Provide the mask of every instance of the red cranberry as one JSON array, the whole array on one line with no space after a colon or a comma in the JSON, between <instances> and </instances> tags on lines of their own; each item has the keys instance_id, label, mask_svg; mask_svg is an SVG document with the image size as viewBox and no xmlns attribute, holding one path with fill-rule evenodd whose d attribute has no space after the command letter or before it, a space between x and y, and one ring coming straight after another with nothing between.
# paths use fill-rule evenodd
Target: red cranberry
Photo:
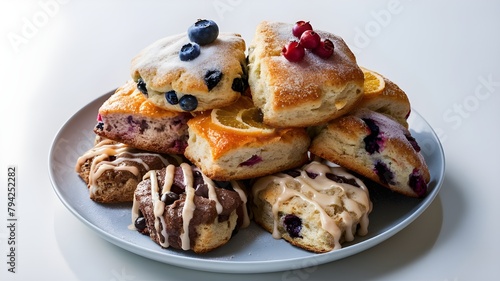
<instances>
[{"instance_id":1,"label":"red cranberry","mask_svg":"<svg viewBox=\"0 0 500 281\"><path fill-rule=\"evenodd\" d=\"M293 35L299 39L303 32L304 32L307 30L311 30L313 29L310 23L308 22L303 21L299 21L293 26L292 31Z\"/></svg>"},{"instance_id":2,"label":"red cranberry","mask_svg":"<svg viewBox=\"0 0 500 281\"><path fill-rule=\"evenodd\" d=\"M327 59L333 55L334 50L334 46L332 41L328 39L324 39L326 40L320 42L320 43L317 47L312 50L313 53L319 56L319 57L323 59Z\"/></svg>"},{"instance_id":3,"label":"red cranberry","mask_svg":"<svg viewBox=\"0 0 500 281\"><path fill-rule=\"evenodd\" d=\"M319 34L312 30L307 30L301 35L299 43L305 48L310 49L314 49L320 45L321 41Z\"/></svg>"},{"instance_id":4,"label":"red cranberry","mask_svg":"<svg viewBox=\"0 0 500 281\"><path fill-rule=\"evenodd\" d=\"M287 60L293 62L298 62L302 60L305 55L305 50L303 46L296 41L291 41L287 46L283 47L282 52L282 53Z\"/></svg>"}]
</instances>

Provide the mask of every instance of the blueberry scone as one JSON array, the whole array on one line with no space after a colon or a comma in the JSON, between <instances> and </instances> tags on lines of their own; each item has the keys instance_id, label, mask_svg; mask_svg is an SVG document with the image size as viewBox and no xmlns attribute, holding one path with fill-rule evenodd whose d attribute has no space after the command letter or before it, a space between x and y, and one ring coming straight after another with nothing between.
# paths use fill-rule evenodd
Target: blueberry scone
<instances>
[{"instance_id":1,"label":"blueberry scone","mask_svg":"<svg viewBox=\"0 0 500 281\"><path fill-rule=\"evenodd\" d=\"M99 136L132 146L136 148L153 152L172 154L183 154L186 146L188 137L187 128L187 121L192 117L190 113L181 112L177 112L160 108L151 103L137 88L133 81L129 81L124 85L117 89L115 93L100 106L98 113L97 124L94 128L94 132Z\"/></svg>"},{"instance_id":2,"label":"blueberry scone","mask_svg":"<svg viewBox=\"0 0 500 281\"><path fill-rule=\"evenodd\" d=\"M364 183L341 167L332 167L314 160L301 168L294 169L257 179L251 190L251 206L256 223L260 225L277 239L283 238L291 244L307 250L318 253L328 252L340 248L343 242L352 241L355 235L366 235L368 231L369 220L368 216L372 208L368 190Z\"/></svg>"},{"instance_id":3,"label":"blueberry scone","mask_svg":"<svg viewBox=\"0 0 500 281\"><path fill-rule=\"evenodd\" d=\"M227 33L219 33L216 23L210 20L198 20L187 32L167 37L159 40L142 50L131 62L131 75L137 86L156 105L165 109L182 112L190 112L201 111L229 105L238 99L247 87L247 76L245 51L246 47L245 42L239 34Z\"/></svg>"},{"instance_id":4,"label":"blueberry scone","mask_svg":"<svg viewBox=\"0 0 500 281\"><path fill-rule=\"evenodd\" d=\"M430 180L430 174L424 158L420 152L420 147L408 129L399 123L383 114L363 108L328 123L312 141L310 151L314 154L353 171L395 191L411 197L424 197L427 193L427 187Z\"/></svg>"}]
</instances>

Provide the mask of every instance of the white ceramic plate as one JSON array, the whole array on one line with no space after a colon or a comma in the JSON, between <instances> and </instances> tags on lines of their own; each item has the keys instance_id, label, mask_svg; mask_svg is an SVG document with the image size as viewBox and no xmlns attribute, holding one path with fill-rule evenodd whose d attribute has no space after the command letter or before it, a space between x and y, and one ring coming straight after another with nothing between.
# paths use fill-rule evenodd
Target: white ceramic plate
<instances>
[{"instance_id":1,"label":"white ceramic plate","mask_svg":"<svg viewBox=\"0 0 500 281\"><path fill-rule=\"evenodd\" d=\"M55 137L49 156L49 174L55 191L62 202L76 217L102 237L112 243L129 251L145 257L172 265L206 271L233 273L258 273L302 268L334 261L363 251L378 244L394 235L420 216L436 197L443 182L445 162L443 149L436 135L430 126L417 112L413 111L409 121L412 134L418 141L431 173L431 181L429 185L429 194L423 199L415 199L393 194L382 188L370 193L373 203L373 211L370 216L369 234L363 237L357 237L353 242L343 245L342 249L323 254L314 254L292 246L283 240L275 240L271 235L252 223L249 228L240 230L226 245L214 251L202 255L171 249L162 249L147 237L127 228L131 223L131 204L105 205L96 203L89 199L87 187L74 170L77 158L93 146L95 134L91 131L96 123L96 115L101 104L110 96L111 92L95 100L84 107L66 122Z\"/></svg>"}]
</instances>

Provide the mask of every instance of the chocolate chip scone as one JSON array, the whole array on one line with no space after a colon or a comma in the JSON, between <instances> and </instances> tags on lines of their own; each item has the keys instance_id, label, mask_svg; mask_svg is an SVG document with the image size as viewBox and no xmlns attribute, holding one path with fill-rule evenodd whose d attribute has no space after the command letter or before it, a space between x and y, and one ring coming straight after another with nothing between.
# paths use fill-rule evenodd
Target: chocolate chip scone
<instances>
[{"instance_id":1,"label":"chocolate chip scone","mask_svg":"<svg viewBox=\"0 0 500 281\"><path fill-rule=\"evenodd\" d=\"M132 221L136 229L142 234L149 235L152 240L164 248L170 247L183 250L191 250L197 253L203 253L211 251L227 243L235 232L242 227L246 227L249 223L246 207L246 194L242 187L236 182L214 182L199 171L196 167L184 163L179 166L170 165L163 169L155 171L150 171L138 185L135 193L132 211Z\"/></svg>"},{"instance_id":2,"label":"chocolate chip scone","mask_svg":"<svg viewBox=\"0 0 500 281\"><path fill-rule=\"evenodd\" d=\"M229 33L218 33L218 27L216 35L207 41L199 40L192 36L193 31L167 37L159 40L144 49L131 62L131 74L138 87L153 103L162 108L181 112L202 111L228 105L237 100L247 87L247 76L245 50L247 45L239 34ZM201 20L194 25L205 26L212 26L217 25L211 21ZM199 33L215 33L207 28L207 30L200 29Z\"/></svg>"},{"instance_id":3,"label":"chocolate chip scone","mask_svg":"<svg viewBox=\"0 0 500 281\"><path fill-rule=\"evenodd\" d=\"M251 190L251 206L255 221L273 235L276 239L283 238L291 244L316 253L328 252L340 248L343 242L353 240L355 234L362 235L367 235L369 221L368 216L372 208L368 190L364 183L341 167L331 167L316 161L299 168L257 179Z\"/></svg>"}]
</instances>

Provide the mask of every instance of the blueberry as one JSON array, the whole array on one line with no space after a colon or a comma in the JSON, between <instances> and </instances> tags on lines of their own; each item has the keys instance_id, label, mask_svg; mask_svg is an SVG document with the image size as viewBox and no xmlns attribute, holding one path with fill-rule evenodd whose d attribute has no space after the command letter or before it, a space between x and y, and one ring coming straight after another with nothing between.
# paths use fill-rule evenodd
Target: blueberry
<instances>
[{"instance_id":1,"label":"blueberry","mask_svg":"<svg viewBox=\"0 0 500 281\"><path fill-rule=\"evenodd\" d=\"M212 20L201 19L189 27L187 32L190 40L200 45L206 45L212 43L218 37L219 31L218 25Z\"/></svg>"},{"instance_id":2,"label":"blueberry","mask_svg":"<svg viewBox=\"0 0 500 281\"><path fill-rule=\"evenodd\" d=\"M188 61L192 60L196 58L200 55L200 47L198 44L194 43L187 43L181 47L181 49L179 53L179 57L181 61Z\"/></svg>"},{"instance_id":3,"label":"blueberry","mask_svg":"<svg viewBox=\"0 0 500 281\"><path fill-rule=\"evenodd\" d=\"M235 78L233 81L232 86L232 90L238 92L242 93L244 92L246 88L246 84L244 80L245 79L239 78Z\"/></svg>"},{"instance_id":4,"label":"blueberry","mask_svg":"<svg viewBox=\"0 0 500 281\"><path fill-rule=\"evenodd\" d=\"M307 174L309 178L314 179L319 175L319 174L312 172L306 171L306 175Z\"/></svg>"},{"instance_id":5,"label":"blueberry","mask_svg":"<svg viewBox=\"0 0 500 281\"><path fill-rule=\"evenodd\" d=\"M196 97L191 95L183 95L179 100L179 105L182 110L187 111L192 111L196 109L198 105L198 102Z\"/></svg>"},{"instance_id":6,"label":"blueberry","mask_svg":"<svg viewBox=\"0 0 500 281\"><path fill-rule=\"evenodd\" d=\"M378 161L375 165L374 169L376 174L377 174L381 182L385 184L394 184L394 175L392 171L390 171L390 170L385 163Z\"/></svg>"},{"instance_id":7,"label":"blueberry","mask_svg":"<svg viewBox=\"0 0 500 281\"><path fill-rule=\"evenodd\" d=\"M220 81L222 78L222 72L217 70L209 70L205 75L204 80L209 90L209 91L215 87Z\"/></svg>"},{"instance_id":8,"label":"blueberry","mask_svg":"<svg viewBox=\"0 0 500 281\"><path fill-rule=\"evenodd\" d=\"M142 232L146 227L146 219L142 216L140 216L135 220L134 225L137 230Z\"/></svg>"},{"instance_id":9,"label":"blueberry","mask_svg":"<svg viewBox=\"0 0 500 281\"><path fill-rule=\"evenodd\" d=\"M96 129L102 131L104 130L104 123L102 122L98 122L97 126L96 124Z\"/></svg>"},{"instance_id":10,"label":"blueberry","mask_svg":"<svg viewBox=\"0 0 500 281\"><path fill-rule=\"evenodd\" d=\"M338 183L345 183L353 186L360 187L354 178L349 179L345 177L336 175L332 173L326 173L325 177L326 176L329 179Z\"/></svg>"},{"instance_id":11,"label":"blueberry","mask_svg":"<svg viewBox=\"0 0 500 281\"><path fill-rule=\"evenodd\" d=\"M417 142L415 138L408 133L409 134L405 134L406 139L408 140L416 152L420 152L421 149Z\"/></svg>"},{"instance_id":12,"label":"blueberry","mask_svg":"<svg viewBox=\"0 0 500 281\"><path fill-rule=\"evenodd\" d=\"M173 192L166 192L168 193L164 193L161 197L161 201L164 202L167 206L172 204L177 200L179 199L179 195Z\"/></svg>"},{"instance_id":13,"label":"blueberry","mask_svg":"<svg viewBox=\"0 0 500 281\"><path fill-rule=\"evenodd\" d=\"M284 171L284 173L294 178L297 177L298 177L302 174L301 173L299 170L291 169L292 170L288 170Z\"/></svg>"},{"instance_id":14,"label":"blueberry","mask_svg":"<svg viewBox=\"0 0 500 281\"><path fill-rule=\"evenodd\" d=\"M421 174L419 170L415 168L409 176L409 186L416 192L419 197L423 197L427 192L427 185Z\"/></svg>"},{"instance_id":15,"label":"blueberry","mask_svg":"<svg viewBox=\"0 0 500 281\"><path fill-rule=\"evenodd\" d=\"M364 138L365 148L366 151L370 154L372 154L380 151L381 145L382 140L379 134L380 134L380 130L378 126L375 122L374 120L366 118L362 119L366 124L370 130L370 134Z\"/></svg>"},{"instance_id":16,"label":"blueberry","mask_svg":"<svg viewBox=\"0 0 500 281\"><path fill-rule=\"evenodd\" d=\"M137 82L137 89L142 93L145 95L148 95L148 90L147 92L146 84L142 78L139 78Z\"/></svg>"},{"instance_id":17,"label":"blueberry","mask_svg":"<svg viewBox=\"0 0 500 281\"><path fill-rule=\"evenodd\" d=\"M300 232L302 227L302 223L300 218L292 214L289 214L285 216L283 220L283 224L287 232L290 236L291 238L295 238L300 237Z\"/></svg>"},{"instance_id":18,"label":"blueberry","mask_svg":"<svg viewBox=\"0 0 500 281\"><path fill-rule=\"evenodd\" d=\"M175 91L173 90L172 90L165 93L165 97L168 103L172 105L175 105L179 103L177 95Z\"/></svg>"}]
</instances>

